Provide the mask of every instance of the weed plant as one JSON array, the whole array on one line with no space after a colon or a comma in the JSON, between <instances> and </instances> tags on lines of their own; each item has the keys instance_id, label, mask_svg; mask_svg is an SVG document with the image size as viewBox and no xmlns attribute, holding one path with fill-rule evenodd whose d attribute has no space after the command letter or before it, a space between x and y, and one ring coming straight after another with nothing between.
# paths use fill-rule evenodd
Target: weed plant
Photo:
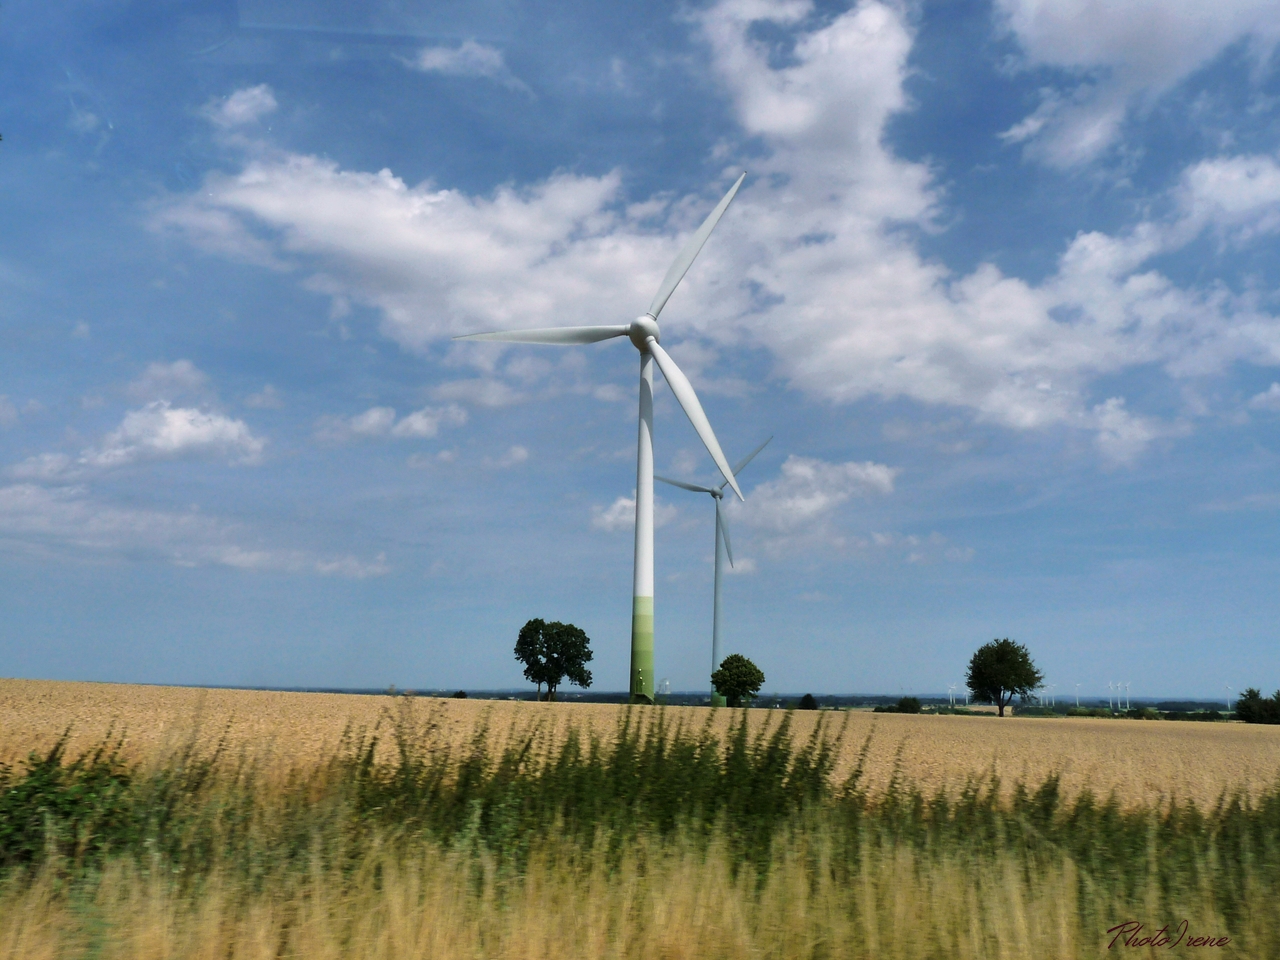
<instances>
[{"instance_id":1,"label":"weed plant","mask_svg":"<svg viewBox=\"0 0 1280 960\"><path fill-rule=\"evenodd\" d=\"M993 776L971 780L957 796L931 795L900 779L873 796L862 787L860 763L845 783L832 783L832 765L842 731L828 724L794 743L788 716L750 735L744 712L724 740L659 713L629 712L609 742L479 730L466 749L450 754L405 711L369 733L349 732L338 752L321 767L283 782L272 781L247 759L189 748L146 768L125 764L112 740L79 758L65 757L65 740L16 768L0 768L0 959L88 955L108 957L696 956L863 957L1102 956L1108 928L1133 918L1153 928L1186 919L1196 932L1232 937L1220 956L1280 956L1280 788L1251 801L1243 794L1225 795L1209 810L1175 801L1134 809L1089 794L1063 799L1057 778L1003 793Z\"/></svg>"}]
</instances>

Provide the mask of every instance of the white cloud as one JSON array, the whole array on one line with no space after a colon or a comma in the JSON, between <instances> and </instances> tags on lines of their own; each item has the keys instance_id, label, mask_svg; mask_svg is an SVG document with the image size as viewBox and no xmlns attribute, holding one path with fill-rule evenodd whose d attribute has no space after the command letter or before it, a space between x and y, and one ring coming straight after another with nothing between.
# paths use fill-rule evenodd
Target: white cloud
<instances>
[{"instance_id":1,"label":"white cloud","mask_svg":"<svg viewBox=\"0 0 1280 960\"><path fill-rule=\"evenodd\" d=\"M779 478L759 484L751 491L746 503L731 502L728 508L748 525L775 537L785 537L811 531L826 520L838 506L855 496L892 493L898 469L872 462L829 463L818 459L792 455L781 465Z\"/></svg>"},{"instance_id":2,"label":"white cloud","mask_svg":"<svg viewBox=\"0 0 1280 960\"><path fill-rule=\"evenodd\" d=\"M272 384L266 384L261 391L249 395L244 398L245 405L251 408L260 409L281 409L284 405L283 400L278 390Z\"/></svg>"},{"instance_id":3,"label":"white cloud","mask_svg":"<svg viewBox=\"0 0 1280 960\"><path fill-rule=\"evenodd\" d=\"M278 105L270 86L266 84L260 84L252 87L241 88L225 98L215 98L207 103L202 111L207 118L217 126L226 129L242 126L253 123L276 110Z\"/></svg>"},{"instance_id":4,"label":"white cloud","mask_svg":"<svg viewBox=\"0 0 1280 960\"><path fill-rule=\"evenodd\" d=\"M1224 0L1209 7L1199 0L995 0L997 19L1019 42L1027 68L1057 68L1064 74L1060 88L1047 88L1036 111L1005 134L1007 140L1027 143L1030 155L1062 168L1092 160L1118 139L1122 123L1130 110L1146 108L1235 43L1248 39L1255 43L1254 56L1266 60L1280 35L1280 19L1271 0Z\"/></svg>"},{"instance_id":5,"label":"white cloud","mask_svg":"<svg viewBox=\"0 0 1280 960\"><path fill-rule=\"evenodd\" d=\"M1099 449L1108 460L1118 464L1131 463L1155 438L1183 433L1187 430L1183 425L1167 425L1153 419L1134 415L1127 410L1123 398L1111 398L1093 408L1098 430L1095 441Z\"/></svg>"},{"instance_id":6,"label":"white cloud","mask_svg":"<svg viewBox=\"0 0 1280 960\"><path fill-rule=\"evenodd\" d=\"M433 389L432 396L440 400L457 400L484 407L495 408L509 406L522 401L525 397L502 381L490 378L471 378L463 380L447 381Z\"/></svg>"},{"instance_id":7,"label":"white cloud","mask_svg":"<svg viewBox=\"0 0 1280 960\"><path fill-rule=\"evenodd\" d=\"M435 437L442 425L457 426L465 424L468 418L465 411L454 403L443 407L425 407L408 415L399 421L391 430L392 436L426 438Z\"/></svg>"},{"instance_id":8,"label":"white cloud","mask_svg":"<svg viewBox=\"0 0 1280 960\"><path fill-rule=\"evenodd\" d=\"M976 552L971 548L958 546L950 543L947 538L936 532L927 535L907 534L892 532L874 532L867 541L857 545L879 551L899 554L905 562L915 564L930 564L940 562L969 562Z\"/></svg>"},{"instance_id":9,"label":"white cloud","mask_svg":"<svg viewBox=\"0 0 1280 960\"><path fill-rule=\"evenodd\" d=\"M1237 244L1247 243L1257 238L1280 231L1280 166L1275 157L1264 155L1216 157L1194 164L1183 172L1175 196L1181 216L1173 231L1175 239L1188 239L1207 228Z\"/></svg>"},{"instance_id":10,"label":"white cloud","mask_svg":"<svg viewBox=\"0 0 1280 960\"><path fill-rule=\"evenodd\" d=\"M838 16L818 19L804 0L722 0L694 18L743 135L760 154L747 185L662 318L682 333L680 360L745 348L768 351L776 377L815 398L840 404L870 397L965 409L977 420L1021 431L1061 425L1092 432L1103 455L1130 460L1153 437L1183 430L1126 408L1099 406L1091 384L1139 365L1161 367L1174 379L1221 374L1239 361L1280 365L1280 325L1251 298L1217 286L1181 288L1147 264L1210 229L1238 244L1277 228L1276 165L1270 158L1223 158L1190 167L1171 196L1173 214L1110 234L1083 232L1064 251L1055 273L1033 285L986 263L961 276L922 256L903 223L933 231L940 201L927 166L896 158L886 146L885 124L909 105L903 89L913 37L906 8L867 0ZM158 210L155 223L221 254L306 273L308 288L380 311L383 332L407 348L420 351L450 335L478 330L626 321L644 307L686 234L705 216L710 196L624 203L619 173L595 177L562 173L523 188L505 186L484 197L401 180L392 173L343 170L332 161L263 149L251 151L238 173L210 173L201 189ZM491 374L502 351L468 343L452 351L487 374L438 386L433 398L500 407L524 396ZM1028 56L1057 57L1036 16L1055 22L1051 9L1004 5L1018 37L1031 37ZM796 33L795 49L781 66L755 29L761 21Z\"/></svg>"},{"instance_id":11,"label":"white cloud","mask_svg":"<svg viewBox=\"0 0 1280 960\"><path fill-rule=\"evenodd\" d=\"M490 46L467 40L457 47L425 47L411 60L405 62L418 71L463 77L484 78L496 81L507 87L528 92L528 87L511 74L500 51Z\"/></svg>"},{"instance_id":12,"label":"white cloud","mask_svg":"<svg viewBox=\"0 0 1280 960\"><path fill-rule=\"evenodd\" d=\"M425 407L397 420L394 407L376 406L350 418L327 416L319 419L314 433L319 440L335 442L383 437L406 438L429 438L437 436L442 426L460 426L467 421L466 411L454 403L441 407Z\"/></svg>"},{"instance_id":13,"label":"white cloud","mask_svg":"<svg viewBox=\"0 0 1280 960\"><path fill-rule=\"evenodd\" d=\"M1267 390L1260 393L1251 398L1248 404L1249 408L1276 411L1280 410L1280 383L1273 382Z\"/></svg>"},{"instance_id":14,"label":"white cloud","mask_svg":"<svg viewBox=\"0 0 1280 960\"><path fill-rule=\"evenodd\" d=\"M255 436L245 422L216 413L193 408L173 407L162 399L127 413L119 427L105 435L99 443L86 448L76 457L61 453L44 453L29 458L8 468L6 473L13 478L48 481L77 479L92 473L148 462L190 459L225 459L236 464L251 464L259 461L266 445L265 439Z\"/></svg>"},{"instance_id":15,"label":"white cloud","mask_svg":"<svg viewBox=\"0 0 1280 960\"><path fill-rule=\"evenodd\" d=\"M54 488L24 483L0 487L0 543L8 548L108 556L131 560L161 560L184 566L222 565L244 570L267 570L337 576L360 579L390 572L385 556L380 554L372 561L361 561L354 557L319 555L303 550L244 545L248 532L241 525L230 524L195 511L180 512L121 507L95 500L84 487L65 486Z\"/></svg>"},{"instance_id":16,"label":"white cloud","mask_svg":"<svg viewBox=\"0 0 1280 960\"><path fill-rule=\"evenodd\" d=\"M484 465L499 469L507 469L521 464L527 461L530 455L528 449L519 445L512 445L500 458L485 458Z\"/></svg>"},{"instance_id":17,"label":"white cloud","mask_svg":"<svg viewBox=\"0 0 1280 960\"><path fill-rule=\"evenodd\" d=\"M619 496L608 508L593 506L591 524L593 528L611 533L623 531L633 531L635 526L636 501L634 497L623 497ZM659 528L671 522L679 514L676 507L666 504L655 498L654 509L654 527Z\"/></svg>"},{"instance_id":18,"label":"white cloud","mask_svg":"<svg viewBox=\"0 0 1280 960\"><path fill-rule=\"evenodd\" d=\"M152 362L141 375L127 386L126 391L133 398L140 401L164 400L173 401L185 396L203 397L208 393L209 378L189 360L183 359L170 363Z\"/></svg>"},{"instance_id":19,"label":"white cloud","mask_svg":"<svg viewBox=\"0 0 1280 960\"><path fill-rule=\"evenodd\" d=\"M119 427L105 436L98 446L84 451L79 462L91 468L107 469L141 462L195 458L225 458L234 463L253 463L259 460L266 444L265 440L254 435L245 422L219 414L192 408L172 407L166 400L151 402L141 409L128 412Z\"/></svg>"}]
</instances>

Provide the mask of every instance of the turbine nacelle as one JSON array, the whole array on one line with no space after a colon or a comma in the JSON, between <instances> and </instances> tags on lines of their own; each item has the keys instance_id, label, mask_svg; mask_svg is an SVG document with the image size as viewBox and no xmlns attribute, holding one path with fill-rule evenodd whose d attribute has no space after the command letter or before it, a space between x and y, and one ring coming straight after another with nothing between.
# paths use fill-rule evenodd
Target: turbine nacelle
<instances>
[{"instance_id":1,"label":"turbine nacelle","mask_svg":"<svg viewBox=\"0 0 1280 960\"><path fill-rule=\"evenodd\" d=\"M643 353L648 352L648 341L650 337L656 342L660 342L660 328L655 318L647 314L633 321L627 329L627 334L632 343Z\"/></svg>"}]
</instances>

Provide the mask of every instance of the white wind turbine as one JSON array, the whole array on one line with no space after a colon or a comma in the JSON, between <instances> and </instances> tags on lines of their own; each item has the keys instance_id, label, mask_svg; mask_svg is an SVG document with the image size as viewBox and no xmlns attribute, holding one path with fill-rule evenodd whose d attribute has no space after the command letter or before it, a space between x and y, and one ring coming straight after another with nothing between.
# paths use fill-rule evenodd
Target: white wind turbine
<instances>
[{"instance_id":1,"label":"white wind turbine","mask_svg":"<svg viewBox=\"0 0 1280 960\"><path fill-rule=\"evenodd\" d=\"M747 174L742 174L682 249L667 272L645 315L625 325L563 327L481 333L454 339L565 345L586 344L627 336L640 354L639 412L630 679L631 702L654 703L653 597L654 593L653 540L653 366L655 362L728 485L741 500L741 491L689 380L661 346L657 318L737 192Z\"/></svg>"},{"instance_id":2,"label":"white wind turbine","mask_svg":"<svg viewBox=\"0 0 1280 960\"><path fill-rule=\"evenodd\" d=\"M953 683L948 686L949 700L949 704L951 708L955 708L955 691L958 685Z\"/></svg>"},{"instance_id":3,"label":"white wind turbine","mask_svg":"<svg viewBox=\"0 0 1280 960\"><path fill-rule=\"evenodd\" d=\"M712 673L719 668L721 661L721 554L725 553L731 567L733 562L729 533L721 508L723 493L727 480L714 487L707 487L655 475L654 479L691 491L709 494L715 499L715 542L714 565L712 653ZM773 438L769 437L749 454L732 467L732 473L735 478ZM712 690L712 705L724 706L723 697Z\"/></svg>"}]
</instances>

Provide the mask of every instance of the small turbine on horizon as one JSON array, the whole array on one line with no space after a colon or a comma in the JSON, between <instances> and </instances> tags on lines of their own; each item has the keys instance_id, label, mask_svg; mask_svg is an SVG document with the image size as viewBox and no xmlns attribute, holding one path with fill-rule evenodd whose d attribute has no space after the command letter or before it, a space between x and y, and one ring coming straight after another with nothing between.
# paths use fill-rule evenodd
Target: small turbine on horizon
<instances>
[{"instance_id":1,"label":"small turbine on horizon","mask_svg":"<svg viewBox=\"0 0 1280 960\"><path fill-rule=\"evenodd\" d=\"M657 318L690 267L745 179L745 171L686 243L670 267L645 314L626 325L561 327L478 333L453 339L578 346L626 336L640 353L639 411L630 679L630 702L653 703L655 698L654 679L653 446L653 366L655 361L677 400L730 488L742 500L741 490L688 378L659 344L660 334Z\"/></svg>"},{"instance_id":2,"label":"small turbine on horizon","mask_svg":"<svg viewBox=\"0 0 1280 960\"><path fill-rule=\"evenodd\" d=\"M949 700L951 708L955 708L955 691L957 688L958 684L953 683L948 686Z\"/></svg>"},{"instance_id":3,"label":"small turbine on horizon","mask_svg":"<svg viewBox=\"0 0 1280 960\"><path fill-rule=\"evenodd\" d=\"M721 663L721 558L722 552L727 556L730 566L734 565L729 534L721 508L724 487L729 483L727 479L717 486L707 487L655 475L654 479L689 491L709 494L715 501L715 532L712 647L712 674L718 669ZM736 477L772 439L772 435L732 467L732 476ZM712 689L712 705L723 706L723 697Z\"/></svg>"}]
</instances>

